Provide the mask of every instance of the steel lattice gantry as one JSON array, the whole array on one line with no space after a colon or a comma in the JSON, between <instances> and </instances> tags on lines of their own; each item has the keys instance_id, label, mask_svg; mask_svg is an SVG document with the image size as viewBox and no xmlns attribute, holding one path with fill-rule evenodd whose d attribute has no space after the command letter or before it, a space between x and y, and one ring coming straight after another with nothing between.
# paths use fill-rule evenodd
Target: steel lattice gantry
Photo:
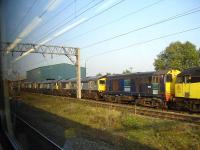
<instances>
[{"instance_id":1,"label":"steel lattice gantry","mask_svg":"<svg viewBox=\"0 0 200 150\"><path fill-rule=\"evenodd\" d=\"M49 45L42 45L27 43L19 43L16 45L10 50L8 48L12 46L12 43L8 42L1 42L1 51L3 54L8 53L19 53L19 58L24 56L24 54L30 53L41 54L44 56L45 54L54 55L62 55L67 56L70 61L75 65L76 65L76 69L77 87L77 98L81 98L81 81L80 76L81 78L80 71L80 49L78 48L61 46ZM73 56L77 58L74 60Z\"/></svg>"}]
</instances>

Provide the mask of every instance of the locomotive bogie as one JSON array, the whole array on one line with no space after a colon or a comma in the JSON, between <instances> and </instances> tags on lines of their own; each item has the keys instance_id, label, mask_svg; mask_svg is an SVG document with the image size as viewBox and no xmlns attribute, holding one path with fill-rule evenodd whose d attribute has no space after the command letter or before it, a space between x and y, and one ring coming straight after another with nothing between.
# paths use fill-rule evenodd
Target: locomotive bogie
<instances>
[{"instance_id":1,"label":"locomotive bogie","mask_svg":"<svg viewBox=\"0 0 200 150\"><path fill-rule=\"evenodd\" d=\"M161 108L165 107L162 99L156 98L139 98L141 99L137 99L136 98L135 103L138 105L149 107L156 108Z\"/></svg>"}]
</instances>

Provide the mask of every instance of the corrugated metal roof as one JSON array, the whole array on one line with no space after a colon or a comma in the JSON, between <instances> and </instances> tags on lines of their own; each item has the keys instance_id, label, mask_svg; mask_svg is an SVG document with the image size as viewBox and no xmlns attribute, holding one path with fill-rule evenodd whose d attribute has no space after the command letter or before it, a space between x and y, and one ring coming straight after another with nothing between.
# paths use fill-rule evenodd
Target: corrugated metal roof
<instances>
[{"instance_id":1,"label":"corrugated metal roof","mask_svg":"<svg viewBox=\"0 0 200 150\"><path fill-rule=\"evenodd\" d=\"M47 66L39 67L29 71L27 71L27 80L32 82L37 81L37 82L44 81L48 79L60 80L65 79L70 79L76 77L76 67L73 65L65 63L62 63L60 64L51 65ZM86 69L83 67L81 67L81 77L86 77Z\"/></svg>"}]
</instances>

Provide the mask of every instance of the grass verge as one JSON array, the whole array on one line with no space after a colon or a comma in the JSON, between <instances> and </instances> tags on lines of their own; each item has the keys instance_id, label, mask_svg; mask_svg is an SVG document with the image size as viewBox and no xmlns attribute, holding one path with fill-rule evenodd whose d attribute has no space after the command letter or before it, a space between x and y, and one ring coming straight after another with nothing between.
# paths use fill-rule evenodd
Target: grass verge
<instances>
[{"instance_id":1,"label":"grass verge","mask_svg":"<svg viewBox=\"0 0 200 150\"><path fill-rule=\"evenodd\" d=\"M134 115L128 112L116 110L112 108L104 108L96 106L92 106L85 104L81 102L70 100L67 98L25 93L22 94L23 103L24 103L30 106L52 114L79 124L79 125L70 124L70 123L62 121L55 117L57 122L45 116L45 114L40 114L40 118L44 122L54 122L54 125L48 126L50 132L52 127L54 132L64 132L63 137L65 140L70 138L81 137L91 137L95 140L99 140L110 145L114 145L121 149L171 149L169 150L178 149L200 149L200 127L196 125L174 121L164 120ZM62 130L56 130L56 125L62 126ZM96 130L89 130L94 129Z\"/></svg>"}]
</instances>

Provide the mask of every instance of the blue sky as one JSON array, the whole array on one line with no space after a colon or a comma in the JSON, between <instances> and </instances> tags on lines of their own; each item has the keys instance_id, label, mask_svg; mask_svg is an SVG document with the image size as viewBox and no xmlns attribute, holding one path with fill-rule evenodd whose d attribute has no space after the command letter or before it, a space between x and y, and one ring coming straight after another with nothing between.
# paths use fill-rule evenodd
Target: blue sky
<instances>
[{"instance_id":1,"label":"blue sky","mask_svg":"<svg viewBox=\"0 0 200 150\"><path fill-rule=\"evenodd\" d=\"M87 68L87 75L95 75L99 72L103 74L107 72L115 73L119 73L128 68L132 67L134 72L141 71L150 71L154 70L153 62L157 55L163 50L172 42L179 41L183 42L190 41L200 48L200 29L170 37L135 46L125 49L103 55L97 55L103 52L107 52L110 50L126 46L130 44L136 43L152 39L168 34L181 31L200 26L200 12L198 12L160 24L105 42L86 48L84 47L93 43L142 27L146 26L189 10L200 6L200 0L160 0L143 0L137 1L129 0L125 0L100 15L93 18L87 21L87 19L121 1L122 0L104 0L102 3L101 0L67 0L56 0L54 4L46 13L37 27L25 37L24 37L22 42L27 43L39 43L44 41L65 30L71 26L71 29L54 39L45 44L79 47L81 50L81 63L83 67L86 60ZM34 18L42 13L54 0L50 1L44 0L30 1L22 0L8 0L4 3L6 21L5 40L8 41L13 41ZM59 56L54 56L53 59L49 56L44 57L41 55L37 55L33 54L25 57L11 65L12 68L22 73L28 70L41 66L66 62L69 62L66 57ZM115 20L137 10L153 4L156 3L155 5L151 6L118 21ZM52 28L65 24L54 32L44 37ZM79 14L90 7L98 3L100 4L79 16ZM27 11L35 1L35 4L23 21L22 20ZM94 31L91 30L103 25L104 26ZM89 31L91 32L79 37L80 35ZM72 26L79 22L82 23L74 27ZM59 15L55 16L58 12L62 12ZM116 21L110 25L109 23L113 21ZM65 8L68 4L71 7ZM12 59L14 57L8 56Z\"/></svg>"}]
</instances>

